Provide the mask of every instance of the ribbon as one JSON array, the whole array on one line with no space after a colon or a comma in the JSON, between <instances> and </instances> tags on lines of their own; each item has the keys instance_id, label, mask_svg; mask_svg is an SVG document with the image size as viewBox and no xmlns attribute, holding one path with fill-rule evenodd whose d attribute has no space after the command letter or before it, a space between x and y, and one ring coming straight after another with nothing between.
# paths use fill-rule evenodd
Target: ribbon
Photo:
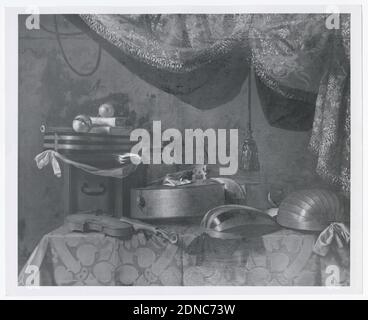
<instances>
[{"instance_id":1,"label":"ribbon","mask_svg":"<svg viewBox=\"0 0 368 320\"><path fill-rule=\"evenodd\" d=\"M55 175L59 178L61 177L61 171L60 166L56 158L56 154L58 153L52 150L47 150L35 156L35 160L38 168L41 169L46 166L51 162L54 174Z\"/></svg>"},{"instance_id":2,"label":"ribbon","mask_svg":"<svg viewBox=\"0 0 368 320\"><path fill-rule=\"evenodd\" d=\"M37 155L35 158L36 163L38 168L41 169L51 163L53 170L54 174L59 178L61 177L61 171L58 159L65 163L73 166L80 169L92 174L100 176L104 176L118 178L123 178L127 176L131 173L136 169L137 165L132 163L128 163L124 164L125 161L121 158L127 159L136 157L140 158L138 155L129 153L119 156L119 160L122 164L122 166L117 168L106 169L102 169L78 162L69 159L57 152L53 150L46 150Z\"/></svg>"},{"instance_id":3,"label":"ribbon","mask_svg":"<svg viewBox=\"0 0 368 320\"><path fill-rule=\"evenodd\" d=\"M348 228L345 224L341 223L334 222L332 223L320 233L320 234L314 245L313 252L321 256L326 256L330 249L332 243L336 243L338 248L343 248L346 243L347 245L350 241L350 232Z\"/></svg>"}]
</instances>

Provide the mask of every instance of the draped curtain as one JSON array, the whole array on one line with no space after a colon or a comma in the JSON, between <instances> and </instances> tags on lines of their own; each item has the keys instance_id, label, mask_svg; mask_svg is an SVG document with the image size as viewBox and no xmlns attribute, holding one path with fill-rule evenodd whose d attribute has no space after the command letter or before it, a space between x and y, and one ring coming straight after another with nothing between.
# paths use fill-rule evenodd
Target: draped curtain
<instances>
[{"instance_id":1,"label":"draped curtain","mask_svg":"<svg viewBox=\"0 0 368 320\"><path fill-rule=\"evenodd\" d=\"M99 42L102 47L134 73L144 80L190 104L199 109L208 109L216 107L234 98L239 92L244 80L248 77L249 63L253 65L257 87L263 111L270 125L284 129L302 131L311 129L310 149L317 155L317 171L323 178L339 188L348 196L350 188L350 169L349 165L350 147L350 92L349 88L350 70L350 34L349 15L340 15L340 26L336 29L326 27L327 14L208 14L102 15L81 14L65 16L73 23Z\"/></svg>"},{"instance_id":2,"label":"draped curtain","mask_svg":"<svg viewBox=\"0 0 368 320\"><path fill-rule=\"evenodd\" d=\"M350 191L350 20L348 15L341 16L341 29L334 31L333 40L329 48L329 58L323 71L323 76L319 84L314 120L310 144L310 148L317 156L317 173L327 181L341 189L345 195L349 195Z\"/></svg>"},{"instance_id":3,"label":"draped curtain","mask_svg":"<svg viewBox=\"0 0 368 320\"><path fill-rule=\"evenodd\" d=\"M86 14L78 16L72 15L66 17L80 28L97 40L111 54L123 64L132 72L144 80L157 87L200 109L208 109L221 105L234 98L239 92L248 72L248 52L247 38L250 16L244 15L147 15L90 15Z\"/></svg>"}]
</instances>

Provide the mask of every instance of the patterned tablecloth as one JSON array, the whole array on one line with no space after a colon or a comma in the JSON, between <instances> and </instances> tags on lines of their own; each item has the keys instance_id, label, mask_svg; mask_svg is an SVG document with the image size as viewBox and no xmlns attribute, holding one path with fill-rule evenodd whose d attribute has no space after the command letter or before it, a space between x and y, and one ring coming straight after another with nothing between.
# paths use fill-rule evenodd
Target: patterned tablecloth
<instances>
[{"instance_id":1,"label":"patterned tablecloth","mask_svg":"<svg viewBox=\"0 0 368 320\"><path fill-rule=\"evenodd\" d=\"M63 226L43 237L19 275L19 285L101 286L122 285L146 286L151 285L176 286L236 285L247 286L310 286L333 285L349 285L349 277L348 266L341 265L341 261L332 252L323 258L311 252L317 235L283 229L254 240L224 240L214 239L204 236L197 238L200 233L198 228L193 226L172 226L180 235L179 244L173 245L158 237L141 232L135 233L130 240L122 240L97 233L82 233L70 232ZM193 239L200 239L194 247Z\"/></svg>"}]
</instances>

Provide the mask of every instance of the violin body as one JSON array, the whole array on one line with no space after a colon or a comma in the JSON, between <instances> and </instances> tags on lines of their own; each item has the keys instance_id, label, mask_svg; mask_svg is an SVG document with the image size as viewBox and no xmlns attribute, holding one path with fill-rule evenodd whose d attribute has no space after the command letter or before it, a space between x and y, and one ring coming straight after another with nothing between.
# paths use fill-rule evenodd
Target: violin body
<instances>
[{"instance_id":1,"label":"violin body","mask_svg":"<svg viewBox=\"0 0 368 320\"><path fill-rule=\"evenodd\" d=\"M174 244L178 242L178 236L175 232L171 232L152 225L135 220L123 217L119 219L107 216L88 213L78 213L66 217L65 224L70 232L89 232L93 231L102 233L108 236L114 237L118 237L122 239L130 239L134 232L141 230L143 231L147 231L168 241Z\"/></svg>"},{"instance_id":2,"label":"violin body","mask_svg":"<svg viewBox=\"0 0 368 320\"><path fill-rule=\"evenodd\" d=\"M115 218L107 216L92 214L82 213L74 214L67 216L65 220L65 224L70 232L75 232L73 231L82 232L93 232L91 231L99 232L112 237L117 237L125 239L130 239L134 233L134 229L132 225Z\"/></svg>"}]
</instances>

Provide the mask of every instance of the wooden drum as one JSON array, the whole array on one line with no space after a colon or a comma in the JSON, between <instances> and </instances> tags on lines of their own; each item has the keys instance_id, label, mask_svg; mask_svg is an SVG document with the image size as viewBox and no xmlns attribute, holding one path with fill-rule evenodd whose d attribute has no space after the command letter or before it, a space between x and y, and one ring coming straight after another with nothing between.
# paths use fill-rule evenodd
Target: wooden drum
<instances>
[{"instance_id":1,"label":"wooden drum","mask_svg":"<svg viewBox=\"0 0 368 320\"><path fill-rule=\"evenodd\" d=\"M199 217L204 215L209 210L217 206L224 204L225 198L225 193L223 184L211 181L204 181L202 182L196 182L191 184L173 187L160 185L141 188L136 188L131 190L131 208L130 213L132 218L143 219Z\"/></svg>"}]
</instances>

